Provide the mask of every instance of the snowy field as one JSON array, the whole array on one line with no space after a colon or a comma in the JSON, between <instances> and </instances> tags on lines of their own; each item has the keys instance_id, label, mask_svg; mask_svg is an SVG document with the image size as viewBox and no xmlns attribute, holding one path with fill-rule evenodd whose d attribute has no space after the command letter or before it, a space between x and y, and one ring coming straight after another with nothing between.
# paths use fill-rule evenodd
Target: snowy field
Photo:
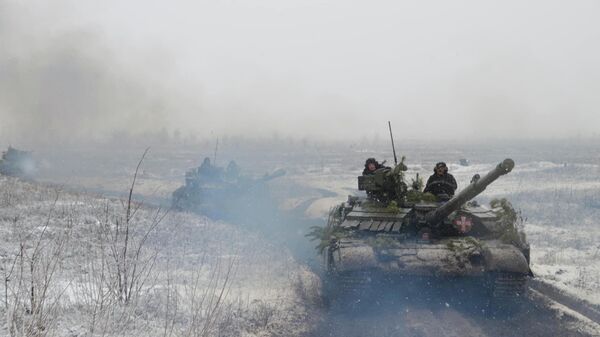
<instances>
[{"instance_id":1,"label":"snowy field","mask_svg":"<svg viewBox=\"0 0 600 337\"><path fill-rule=\"evenodd\" d=\"M65 191L61 187L27 183L12 178L0 177L0 266L4 281L0 286L2 297L1 314L5 319L0 327L0 336L298 336L310 330L311 318L307 307L318 300L318 279L306 268L298 264L288 252L278 249L260 237L228 224L215 222L203 217L143 205L139 203Z\"/></svg>"},{"instance_id":2,"label":"snowy field","mask_svg":"<svg viewBox=\"0 0 600 337\"><path fill-rule=\"evenodd\" d=\"M268 144L243 144L223 141L217 162L222 166L234 158L246 173L256 176L284 167L286 176L269 183L281 209L302 215L306 222L284 222L267 241L261 233L187 214L169 214L147 242L148 254L161 246L154 268L153 293L164 301L174 291L185 299L193 280L202 281L202 289L210 289L211 284L221 285L224 270L234 264L231 280L227 282L227 300L219 319L225 325L211 324L212 330L219 326L234 327L235 331L223 330L223 336L240 334L273 336L301 334L314 318L306 307L296 304L309 297L314 305L316 279L303 265L307 256L314 256L312 245L304 236L310 224L321 224L330 207L357 193L356 176L362 171L364 160L369 157L394 161L385 143L366 146L351 144L324 145L307 142L275 142ZM507 197L526 219L526 231L531 244L532 269L538 279L593 305L600 306L600 243L600 177L600 146L595 143L575 140L571 142L543 142L472 144L423 144L407 142L396 146L400 154L405 155L409 179L417 173L426 179L436 161L446 161L460 188L466 186L474 173L484 174L506 157L514 158L517 167L508 175L502 177L477 198L481 204L498 197ZM136 163L143 150L80 150L40 152L41 166L39 180L59 184L70 191L84 191L124 198ZM134 197L159 205L169 205L170 192L181 185L185 170L198 165L205 156L212 156L213 148L211 144L195 148L168 147L152 149L143 166ZM163 331L168 322L182 331L195 323L193 317L170 319L164 305L152 304L146 292L139 294L153 310L145 310L143 319L127 319L133 325L129 328ZM77 301L72 285L82 282L73 276L60 299L72 301L60 327L75 329L74 335L84 335L89 326L89 309ZM14 265L19 252L19 235L14 224L16 207L2 205L3 256L4 271ZM62 203L78 209L77 214L88 214L78 221L91 226L101 220L106 200L69 192L61 192ZM26 233L36 233L51 207L51 192L47 192L46 201L23 192L30 199L19 206L27 218L17 217L28 224ZM72 226L80 239L69 251L71 261L60 271L74 274L77 265L81 274L86 276L85 264L90 258L80 245L96 235L93 229L83 230ZM110 200L112 221L123 214L122 202ZM151 220L154 208L143 208L137 216ZM471 166L459 166L459 158L470 158ZM4 179L3 185L32 188ZM256 316L269 317L265 324L257 322ZM66 280L57 276L58 285Z\"/></svg>"}]
</instances>

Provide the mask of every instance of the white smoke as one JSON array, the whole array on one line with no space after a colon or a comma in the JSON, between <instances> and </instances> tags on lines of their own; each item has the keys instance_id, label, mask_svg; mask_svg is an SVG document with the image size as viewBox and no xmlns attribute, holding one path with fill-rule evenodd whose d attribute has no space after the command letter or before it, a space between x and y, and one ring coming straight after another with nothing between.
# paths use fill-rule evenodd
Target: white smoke
<instances>
[{"instance_id":1,"label":"white smoke","mask_svg":"<svg viewBox=\"0 0 600 337\"><path fill-rule=\"evenodd\" d=\"M567 4L561 1L508 1L493 3L464 1L415 3L380 0L370 3L337 0L321 1L177 1L173 2L117 1L86 2L69 0L44 1L34 0L26 2L6 1L1 4L0 103L3 135L35 137L43 139L101 138L114 133L130 134L179 129L185 134L269 137L275 135L321 139L355 139L384 132L386 120L393 120L399 138L429 139L546 138L599 135L600 77L598 33L600 29L596 14L600 8L598 1L581 1Z\"/></svg>"}]
</instances>

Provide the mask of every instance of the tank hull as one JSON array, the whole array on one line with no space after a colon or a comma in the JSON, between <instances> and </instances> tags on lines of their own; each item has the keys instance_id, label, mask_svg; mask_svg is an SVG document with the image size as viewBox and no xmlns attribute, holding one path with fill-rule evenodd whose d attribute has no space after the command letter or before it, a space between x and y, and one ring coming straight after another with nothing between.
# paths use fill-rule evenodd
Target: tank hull
<instances>
[{"instance_id":1,"label":"tank hull","mask_svg":"<svg viewBox=\"0 0 600 337\"><path fill-rule=\"evenodd\" d=\"M414 241L397 243L392 247L376 247L371 243L364 240L356 239L340 240L336 247L328 250L326 258L328 271L335 274L368 270L390 275L422 276L437 277L480 277L490 273L505 273L529 275L530 271L526 254L513 245L503 243L499 240L487 241L482 245L469 238L451 238L440 240L434 243Z\"/></svg>"},{"instance_id":2,"label":"tank hull","mask_svg":"<svg viewBox=\"0 0 600 337\"><path fill-rule=\"evenodd\" d=\"M325 295L327 302L358 302L369 297L372 289L395 289L394 292L404 292L406 296L413 296L427 289L423 286L444 287L452 286L449 291L459 294L466 291L473 296L483 299L482 308L492 314L502 313L511 314L518 311L527 291L527 282L531 274L526 254L515 247L497 240L485 242L485 245L478 245L466 237L441 240L434 243L412 242L403 242L391 248L380 248L362 240L341 240L335 249L330 249L326 254L327 272Z\"/></svg>"}]
</instances>

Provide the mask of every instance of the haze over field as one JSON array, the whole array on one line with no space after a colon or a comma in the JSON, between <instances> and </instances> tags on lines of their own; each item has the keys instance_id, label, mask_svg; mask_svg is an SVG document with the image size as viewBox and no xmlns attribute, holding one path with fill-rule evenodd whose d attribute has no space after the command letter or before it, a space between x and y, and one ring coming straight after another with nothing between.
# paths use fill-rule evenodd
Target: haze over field
<instances>
[{"instance_id":1,"label":"haze over field","mask_svg":"<svg viewBox=\"0 0 600 337\"><path fill-rule=\"evenodd\" d=\"M536 138L598 136L600 121L600 64L600 24L597 19L600 8L598 1L509 1L497 2L461 1L401 2L319 1L293 0L148 2L144 1L26 1L0 0L0 141L14 144L102 140L117 134L141 134L163 130L170 134L179 129L182 135L270 137L276 135L323 140L340 140L383 133L383 122L393 120L399 138L456 139L517 137Z\"/></svg>"}]
</instances>

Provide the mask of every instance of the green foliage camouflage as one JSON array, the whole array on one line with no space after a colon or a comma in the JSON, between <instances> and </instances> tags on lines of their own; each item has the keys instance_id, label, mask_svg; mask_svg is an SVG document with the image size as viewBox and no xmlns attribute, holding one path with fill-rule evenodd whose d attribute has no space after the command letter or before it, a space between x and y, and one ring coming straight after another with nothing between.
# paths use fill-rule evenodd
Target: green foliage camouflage
<instances>
[{"instance_id":1,"label":"green foliage camouflage","mask_svg":"<svg viewBox=\"0 0 600 337\"><path fill-rule=\"evenodd\" d=\"M511 203L507 199L504 198L500 199L494 199L489 203L499 217L499 221L502 227L504 228L500 238L503 243L512 244L517 246L521 246L526 241L524 233L518 230L518 226L524 222L524 220L520 212L515 210Z\"/></svg>"},{"instance_id":2,"label":"green foliage camouflage","mask_svg":"<svg viewBox=\"0 0 600 337\"><path fill-rule=\"evenodd\" d=\"M365 210L377 212L382 210L382 206L381 203L373 201L364 201L361 206L365 209ZM397 202L398 201L393 200L387 203L387 204L383 210L396 213L400 211L400 208Z\"/></svg>"},{"instance_id":3,"label":"green foliage camouflage","mask_svg":"<svg viewBox=\"0 0 600 337\"><path fill-rule=\"evenodd\" d=\"M419 174L417 174L416 177L417 178L411 179L411 186L413 190L420 191L422 190L424 186L424 182L422 177L419 176Z\"/></svg>"},{"instance_id":4,"label":"green foliage camouflage","mask_svg":"<svg viewBox=\"0 0 600 337\"><path fill-rule=\"evenodd\" d=\"M455 252L460 252L465 251L470 248L472 248L472 246L467 244L461 240L451 240L446 243L447 248L452 251Z\"/></svg>"},{"instance_id":5,"label":"green foliage camouflage","mask_svg":"<svg viewBox=\"0 0 600 337\"><path fill-rule=\"evenodd\" d=\"M395 191L397 196L401 196L406 193L408 189L404 180L404 171L408 171L408 167L404 163L405 158L403 155L399 164L394 167L392 171L392 175L395 187Z\"/></svg>"},{"instance_id":6,"label":"green foliage camouflage","mask_svg":"<svg viewBox=\"0 0 600 337\"><path fill-rule=\"evenodd\" d=\"M394 168L397 172L401 173L401 171L407 171L408 169L408 168L404 163L404 162L406 158L407 157L403 156L401 158L400 164L399 162L395 168Z\"/></svg>"},{"instance_id":7,"label":"green foliage camouflage","mask_svg":"<svg viewBox=\"0 0 600 337\"><path fill-rule=\"evenodd\" d=\"M465 237L465 241L474 246L478 248L478 249L482 249L483 247L483 243L479 240L476 238L472 237L468 236L470 237Z\"/></svg>"},{"instance_id":8,"label":"green foliage camouflage","mask_svg":"<svg viewBox=\"0 0 600 337\"><path fill-rule=\"evenodd\" d=\"M459 240L451 240L446 243L447 248L452 251L458 253L475 250L482 250L483 246L482 242L476 238L472 237L466 237Z\"/></svg>"},{"instance_id":9,"label":"green foliage camouflage","mask_svg":"<svg viewBox=\"0 0 600 337\"><path fill-rule=\"evenodd\" d=\"M411 190L407 191L406 195L405 200L410 203L429 202L436 202L438 201L436 196L429 192L424 193L420 191L424 188L424 182L422 176L421 178L417 173L416 177L411 179Z\"/></svg>"},{"instance_id":10,"label":"green foliage camouflage","mask_svg":"<svg viewBox=\"0 0 600 337\"><path fill-rule=\"evenodd\" d=\"M304 236L308 237L312 241L317 241L318 243L315 248L321 255L327 247L331 244L331 242L348 236L348 232L338 226L342 219L343 206L339 205L330 209L327 225L325 227L317 226L313 226L309 229L312 230Z\"/></svg>"},{"instance_id":11,"label":"green foliage camouflage","mask_svg":"<svg viewBox=\"0 0 600 337\"><path fill-rule=\"evenodd\" d=\"M437 202L438 200L438 198L433 194L429 192L425 192L427 193L422 193L421 200L427 202Z\"/></svg>"},{"instance_id":12,"label":"green foliage camouflage","mask_svg":"<svg viewBox=\"0 0 600 337\"><path fill-rule=\"evenodd\" d=\"M516 223L518 215L511 203L505 198L500 199L495 199L491 200L490 205L495 212L499 217L499 221L505 226L512 226Z\"/></svg>"},{"instance_id":13,"label":"green foliage camouflage","mask_svg":"<svg viewBox=\"0 0 600 337\"><path fill-rule=\"evenodd\" d=\"M310 232L306 236L312 241L316 241L319 243L314 247L321 255L329 245L330 245L332 241L339 240L343 238L348 236L348 232L343 229L343 228L335 226L328 226L324 227L318 226L312 226Z\"/></svg>"},{"instance_id":14,"label":"green foliage camouflage","mask_svg":"<svg viewBox=\"0 0 600 337\"><path fill-rule=\"evenodd\" d=\"M387 205L386 210L390 212L394 212L396 213L400 211L400 209L396 201L392 201Z\"/></svg>"},{"instance_id":15,"label":"green foliage camouflage","mask_svg":"<svg viewBox=\"0 0 600 337\"><path fill-rule=\"evenodd\" d=\"M367 202L363 202L362 207L366 210L370 210L376 212L381 211L382 207L380 203L376 202L365 201ZM384 209L387 212L393 213L397 213L401 211L401 209L396 200L391 200L393 201L388 202Z\"/></svg>"},{"instance_id":16,"label":"green foliage camouflage","mask_svg":"<svg viewBox=\"0 0 600 337\"><path fill-rule=\"evenodd\" d=\"M433 194L429 192L424 193L418 190L411 190L407 192L406 199L407 202L415 203L422 202L436 202L438 201L437 197Z\"/></svg>"}]
</instances>

